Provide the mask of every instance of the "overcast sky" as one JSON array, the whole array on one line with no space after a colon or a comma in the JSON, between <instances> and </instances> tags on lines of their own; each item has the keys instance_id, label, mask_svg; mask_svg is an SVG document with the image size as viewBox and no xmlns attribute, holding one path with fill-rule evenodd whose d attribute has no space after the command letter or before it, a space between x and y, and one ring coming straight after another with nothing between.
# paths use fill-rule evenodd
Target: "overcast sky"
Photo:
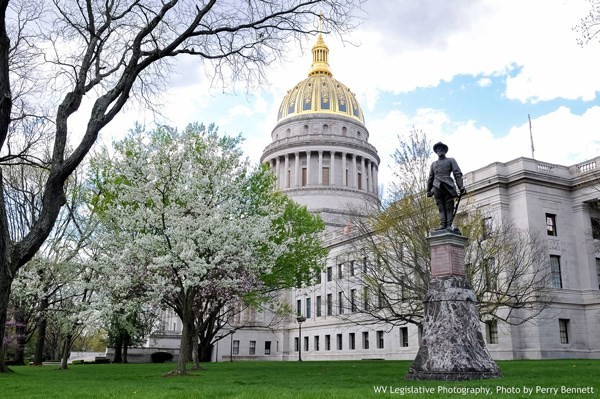
<instances>
[{"instance_id":1,"label":"overcast sky","mask_svg":"<svg viewBox=\"0 0 600 399\"><path fill-rule=\"evenodd\" d=\"M527 114L531 115L536 159L544 162L571 165L600 155L600 44L596 42L583 47L578 46L573 28L590 8L585 0L369 0L365 5L364 22L348 39L351 45L330 34L324 38L331 51L329 58L333 75L355 92L363 110L371 141L381 156L380 179L384 184L390 180L390 153L397 143L397 136L407 134L413 126L426 131L432 141L443 141L450 146L449 156L456 158L465 173L496 161L504 162L521 156L532 157ZM242 87L236 95L210 88L197 59L190 58L180 61L165 101L164 113L171 119L163 122L182 127L193 121L218 124L222 133L241 134L246 138L244 149L252 161L258 162L263 149L270 141L270 133L276 122L277 109L286 92L306 77L311 65L310 49L316 38L309 38L303 52L298 48L290 48L287 61L268 70L269 85L246 95ZM153 117L132 110L121 115L101 132L104 140L118 137L137 121L150 124Z\"/></svg>"}]
</instances>

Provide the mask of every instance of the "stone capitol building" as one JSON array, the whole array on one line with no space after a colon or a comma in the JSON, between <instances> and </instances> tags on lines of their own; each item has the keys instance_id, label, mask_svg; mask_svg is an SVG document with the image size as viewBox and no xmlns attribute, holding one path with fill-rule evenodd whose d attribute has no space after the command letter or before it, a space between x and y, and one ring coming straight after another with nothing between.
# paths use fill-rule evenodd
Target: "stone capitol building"
<instances>
[{"instance_id":1,"label":"stone capitol building","mask_svg":"<svg viewBox=\"0 0 600 399\"><path fill-rule=\"evenodd\" d=\"M232 322L233 334L215 344L212 355L213 360L298 360L300 352L303 360L391 359L413 360L418 350L421 333L415 325L393 326L376 321L358 324L350 321L348 317L356 303L360 306L364 285L361 279L363 259L354 259L349 223L366 206L378 204L378 175L380 160L375 147L369 143L370 135L360 106L349 88L334 78L328 62L329 50L320 34L312 50L312 65L307 77L288 91L279 108L276 124L271 133L272 142L264 150L261 161L271 166L277 178L276 188L321 216L326 225L324 244L329 250L327 263L313 285L285 290L282 297L295 312L305 317L300 327L295 316L273 323L274 315L268 312L245 311ZM552 287L556 300L536 322L516 326L493 321L481 323L487 348L494 359L600 358L600 157L571 166L549 164L528 158L520 158L504 163L496 162L464 175L471 208L482 211L495 220L511 220L518 228L541 232L547 245L547 260L552 272ZM150 337L148 346L155 349L178 348L181 323L173 313L165 312L163 318L164 332Z\"/></svg>"}]
</instances>

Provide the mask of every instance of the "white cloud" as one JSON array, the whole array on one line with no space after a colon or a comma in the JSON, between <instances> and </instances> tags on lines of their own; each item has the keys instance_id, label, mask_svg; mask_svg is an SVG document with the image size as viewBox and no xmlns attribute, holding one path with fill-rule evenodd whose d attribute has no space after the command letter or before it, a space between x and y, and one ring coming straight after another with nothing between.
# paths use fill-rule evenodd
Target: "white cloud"
<instances>
[{"instance_id":1,"label":"white cloud","mask_svg":"<svg viewBox=\"0 0 600 399\"><path fill-rule=\"evenodd\" d=\"M494 162L506 162L519 157L531 157L531 149L529 127L528 123L512 127L507 135L496 138L488 128L476 125L473 121L454 121L443 111L431 109L422 109L412 118L397 110L390 111L384 118L372 122L369 126L371 137L370 141L378 150L381 158L380 181L387 187L393 178L391 167L391 154L397 146L397 134L404 134L411 130L413 126L426 132L430 140L435 141L441 140L449 146L449 156L456 158L463 172L473 171ZM574 114L568 107L560 107L554 111L532 119L532 129L535 147L535 158L542 162L569 166L597 157L600 153L600 106L593 106L581 115Z\"/></svg>"},{"instance_id":2,"label":"white cloud","mask_svg":"<svg viewBox=\"0 0 600 399\"><path fill-rule=\"evenodd\" d=\"M487 87L491 86L492 82L493 81L489 78L485 77L478 79L477 84L481 87Z\"/></svg>"}]
</instances>

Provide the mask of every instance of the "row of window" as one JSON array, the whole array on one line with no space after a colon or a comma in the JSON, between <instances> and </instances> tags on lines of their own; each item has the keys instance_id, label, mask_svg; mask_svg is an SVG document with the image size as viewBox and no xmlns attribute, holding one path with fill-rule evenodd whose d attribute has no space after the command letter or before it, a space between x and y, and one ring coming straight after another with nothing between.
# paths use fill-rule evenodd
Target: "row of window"
<instances>
[{"instance_id":1,"label":"row of window","mask_svg":"<svg viewBox=\"0 0 600 399\"><path fill-rule=\"evenodd\" d=\"M499 344L498 331L498 325L496 320L486 321L486 332L487 344ZM559 319L559 335L561 344L569 344L569 319ZM409 347L408 332L408 327L400 327L400 347ZM384 335L384 331L380 330L376 332L376 345L377 349L384 349L385 345ZM356 333L348 333L347 349L352 350L356 350ZM370 348L370 334L367 330L362 333L362 349L366 350ZM312 351L321 351L321 337L317 335L313 337L313 344ZM339 333L336 336L336 350L344 350L344 345L343 334ZM329 352L332 348L331 335L328 334L324 336L324 350ZM239 355L240 341L235 339L232 343L232 351L233 355ZM303 351L310 351L310 337L306 335L303 339ZM249 343L249 355L256 355L256 341L252 340ZM271 355L271 341L264 341L264 355ZM295 337L295 351L299 352L299 337Z\"/></svg>"},{"instance_id":2,"label":"row of window","mask_svg":"<svg viewBox=\"0 0 600 399\"><path fill-rule=\"evenodd\" d=\"M369 310L370 306L369 287L364 286L362 289L362 297L359 298L359 294L357 293L357 289L351 289L349 298L345 299L344 291L339 291L337 294L337 315L343 314L347 311L354 313L358 311L359 302L362 300L362 310ZM326 294L326 316L332 316L334 312L334 308L333 293ZM312 304L312 298L309 297L305 299L305 309L304 316L308 319L312 318L312 313L313 309ZM323 316L322 311L322 296L318 295L316 298L316 304L315 308L317 317ZM303 315L302 308L302 299L297 299L296 310L296 315ZM377 304L378 308L383 307L383 295L380 293L377 297Z\"/></svg>"},{"instance_id":3,"label":"row of window","mask_svg":"<svg viewBox=\"0 0 600 399\"><path fill-rule=\"evenodd\" d=\"M546 230L548 236L557 236L557 223L555 214L546 213ZM593 239L600 239L600 218L596 217L590 217L591 227L591 233Z\"/></svg>"},{"instance_id":4,"label":"row of window","mask_svg":"<svg viewBox=\"0 0 600 399\"><path fill-rule=\"evenodd\" d=\"M238 340L233 340L232 343L232 354L235 355L239 355L240 349L240 341ZM249 350L248 354L251 355L255 355L256 353L256 341L252 340L250 341L249 342ZM270 355L271 353L271 341L265 341L264 344L264 354L266 355Z\"/></svg>"},{"instance_id":5,"label":"row of window","mask_svg":"<svg viewBox=\"0 0 600 399\"><path fill-rule=\"evenodd\" d=\"M486 322L486 335L488 344L498 344L498 325L496 320ZM559 319L559 335L561 344L569 344L569 319Z\"/></svg>"},{"instance_id":6,"label":"row of window","mask_svg":"<svg viewBox=\"0 0 600 399\"><path fill-rule=\"evenodd\" d=\"M313 343L312 350L309 345L310 341L310 337L308 336L303 337L303 351L321 351L321 336L316 335L312 337ZM376 349L384 349L385 345L384 335L384 331L380 330L376 332ZM356 340L356 333L348 333L347 349L352 350L357 349ZM362 332L362 349L370 349L370 335L368 331ZM328 351L332 350L332 336L328 334L324 336L324 350ZM344 343L343 334L336 334L336 350L344 350ZM295 337L295 352L299 351L299 337ZM406 327L403 334L406 338L406 346L408 346L408 332Z\"/></svg>"}]
</instances>

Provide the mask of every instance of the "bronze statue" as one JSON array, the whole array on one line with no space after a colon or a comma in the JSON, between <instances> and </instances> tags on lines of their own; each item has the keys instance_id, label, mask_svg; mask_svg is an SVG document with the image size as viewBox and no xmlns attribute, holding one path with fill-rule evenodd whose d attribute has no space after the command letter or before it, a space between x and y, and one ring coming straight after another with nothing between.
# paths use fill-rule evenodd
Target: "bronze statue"
<instances>
[{"instance_id":1,"label":"bronze statue","mask_svg":"<svg viewBox=\"0 0 600 399\"><path fill-rule=\"evenodd\" d=\"M461 196L467 192L463 186L462 173L455 159L445 157L449 147L441 142L437 142L433 147L434 152L439 156L438 160L433 162L431 165L427 186L427 197L434 196L440 215L440 226L438 230L443 230L447 229L452 231L452 224L455 212L454 199L460 196L456 189L457 185ZM450 176L452 173L454 180Z\"/></svg>"}]
</instances>

